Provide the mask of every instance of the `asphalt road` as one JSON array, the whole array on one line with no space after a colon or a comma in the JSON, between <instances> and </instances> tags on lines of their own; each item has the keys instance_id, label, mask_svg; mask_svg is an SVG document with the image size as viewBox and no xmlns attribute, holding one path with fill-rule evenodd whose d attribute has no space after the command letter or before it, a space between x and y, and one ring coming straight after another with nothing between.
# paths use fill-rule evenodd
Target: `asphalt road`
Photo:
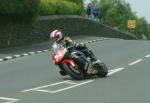
<instances>
[{"instance_id":1,"label":"asphalt road","mask_svg":"<svg viewBox=\"0 0 150 103\"><path fill-rule=\"evenodd\" d=\"M105 78L92 78L87 80L77 81L72 80L69 76L64 77L60 76L58 72L58 68L54 65L50 58L52 53L46 52L15 59L6 61L0 63L0 103L60 103L150 103L150 84L149 80L150 76L150 42L146 41L116 40L105 40L107 41L96 42L88 45L93 51L96 55L105 62L109 69L109 76Z\"/></svg>"}]
</instances>

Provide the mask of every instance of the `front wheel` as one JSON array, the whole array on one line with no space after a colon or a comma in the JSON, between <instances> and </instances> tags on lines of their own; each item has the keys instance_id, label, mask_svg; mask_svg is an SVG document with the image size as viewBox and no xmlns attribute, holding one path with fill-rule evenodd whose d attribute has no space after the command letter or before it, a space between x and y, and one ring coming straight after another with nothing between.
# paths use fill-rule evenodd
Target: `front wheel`
<instances>
[{"instance_id":1,"label":"front wheel","mask_svg":"<svg viewBox=\"0 0 150 103\"><path fill-rule=\"evenodd\" d=\"M72 67L71 65L67 63L63 63L62 65L67 74L71 76L72 78L76 80L80 80L84 79L84 73L80 70L78 65L75 66L77 67Z\"/></svg>"},{"instance_id":2,"label":"front wheel","mask_svg":"<svg viewBox=\"0 0 150 103\"><path fill-rule=\"evenodd\" d=\"M99 66L97 76L100 77L106 77L108 73L108 69L106 65L102 62L103 63L98 64L101 66Z\"/></svg>"}]
</instances>

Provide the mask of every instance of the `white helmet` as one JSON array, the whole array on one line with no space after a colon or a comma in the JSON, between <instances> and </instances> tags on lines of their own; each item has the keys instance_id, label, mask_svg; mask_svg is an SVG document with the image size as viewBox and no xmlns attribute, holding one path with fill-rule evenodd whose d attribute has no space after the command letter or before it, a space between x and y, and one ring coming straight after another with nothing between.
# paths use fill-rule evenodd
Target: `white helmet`
<instances>
[{"instance_id":1,"label":"white helmet","mask_svg":"<svg viewBox=\"0 0 150 103\"><path fill-rule=\"evenodd\" d=\"M55 30L50 33L50 37L53 42L57 42L61 40L62 38L62 32L59 30Z\"/></svg>"}]
</instances>

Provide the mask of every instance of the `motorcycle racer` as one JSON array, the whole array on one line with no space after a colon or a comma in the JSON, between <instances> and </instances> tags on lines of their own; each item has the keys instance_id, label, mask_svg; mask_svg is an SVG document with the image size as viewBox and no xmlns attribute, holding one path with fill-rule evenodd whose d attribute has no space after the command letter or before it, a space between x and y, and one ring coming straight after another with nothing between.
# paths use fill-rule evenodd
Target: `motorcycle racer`
<instances>
[{"instance_id":1,"label":"motorcycle racer","mask_svg":"<svg viewBox=\"0 0 150 103\"><path fill-rule=\"evenodd\" d=\"M95 62L96 64L97 60L97 59L91 50L89 50L87 46L83 43L79 43L78 45L78 43L74 43L71 38L69 37L65 37L61 31L62 30L53 30L50 34L50 38L52 41L53 45L52 46L54 52L57 47L59 43L60 44L64 47L66 47L73 43L75 44L76 48L81 51L87 56L91 58L94 62L93 63ZM64 70L62 70L64 69L60 67L61 69L60 74L65 76L66 74Z\"/></svg>"}]
</instances>

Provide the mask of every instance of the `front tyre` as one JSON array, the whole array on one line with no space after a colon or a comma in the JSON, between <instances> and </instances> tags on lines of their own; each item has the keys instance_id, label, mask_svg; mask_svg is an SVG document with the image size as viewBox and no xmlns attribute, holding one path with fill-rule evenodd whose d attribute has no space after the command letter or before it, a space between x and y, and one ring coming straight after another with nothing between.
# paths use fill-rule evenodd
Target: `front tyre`
<instances>
[{"instance_id":1,"label":"front tyre","mask_svg":"<svg viewBox=\"0 0 150 103\"><path fill-rule=\"evenodd\" d=\"M98 64L100 65L98 71L97 76L100 77L106 77L108 73L108 69L106 65L102 62L103 63Z\"/></svg>"},{"instance_id":2,"label":"front tyre","mask_svg":"<svg viewBox=\"0 0 150 103\"><path fill-rule=\"evenodd\" d=\"M84 79L84 73L78 68L78 64L76 68L72 67L69 63L63 63L62 65L67 74L71 76L72 78L76 80L80 80Z\"/></svg>"}]
</instances>

